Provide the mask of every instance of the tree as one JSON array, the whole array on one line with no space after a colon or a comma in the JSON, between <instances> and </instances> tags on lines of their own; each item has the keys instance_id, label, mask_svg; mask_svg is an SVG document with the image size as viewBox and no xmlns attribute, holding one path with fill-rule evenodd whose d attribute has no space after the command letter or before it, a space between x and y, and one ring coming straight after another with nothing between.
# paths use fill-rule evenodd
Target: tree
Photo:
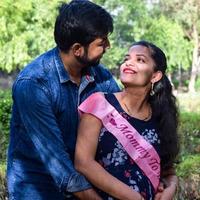
<instances>
[{"instance_id":1,"label":"tree","mask_svg":"<svg viewBox=\"0 0 200 200\"><path fill-rule=\"evenodd\" d=\"M181 23L182 27L184 28L186 37L193 43L192 62L191 73L190 77L189 86L188 88L190 92L194 92L195 90L195 82L197 75L198 70L200 63L200 1L198 0L170 0L166 1L164 0L160 0L159 8L161 12L165 13L166 15L167 16Z\"/></svg>"},{"instance_id":2,"label":"tree","mask_svg":"<svg viewBox=\"0 0 200 200\"><path fill-rule=\"evenodd\" d=\"M102 0L94 0L94 2L99 4L103 6L107 10L110 12L113 17L114 21L114 31L111 36L110 39L111 44L111 48L104 56L102 60L103 63L107 65L110 69L117 68L123 60L123 58L127 50L134 41L138 40L142 32L144 32L145 26L145 21L147 21L148 17L148 13L146 8L145 1L137 0L133 2L129 0L108 0L110 1ZM119 71L118 68L117 71Z\"/></svg>"},{"instance_id":3,"label":"tree","mask_svg":"<svg viewBox=\"0 0 200 200\"><path fill-rule=\"evenodd\" d=\"M162 15L157 15L148 20L148 25L145 32L141 37L154 43L162 49L165 53L167 57L168 67L168 74L170 75L179 70L180 67L184 69L188 69L189 64L190 66L191 58L191 49L192 45L191 44L185 37L182 27L176 22L175 22L168 18Z\"/></svg>"},{"instance_id":4,"label":"tree","mask_svg":"<svg viewBox=\"0 0 200 200\"><path fill-rule=\"evenodd\" d=\"M103 0L97 0L94 2L99 3L105 7L112 14L114 21L115 29L111 37L111 48L107 54L104 57L103 61L111 68L118 66L122 60L123 56L127 50L133 42L141 39L148 40L154 43L160 47L164 50L167 56L169 73L174 73L175 70L182 68L187 69L190 64L191 60L190 54L191 44L185 37L182 27L179 23L175 22L168 17L162 15L160 11L158 12L154 4L149 1L144 0L142 1L134 1L134 4L132 1L128 0L121 1L117 0L111 0L107 1Z\"/></svg>"},{"instance_id":5,"label":"tree","mask_svg":"<svg viewBox=\"0 0 200 200\"><path fill-rule=\"evenodd\" d=\"M55 19L56 7L59 4L54 0L50 1L46 0L32 0L26 1L20 0L16 1L12 0L5 0L0 2L0 27L1 25L0 34L0 69L4 71L9 72L20 69L34 57L45 51L49 48L54 46L53 33L53 27Z\"/></svg>"}]
</instances>

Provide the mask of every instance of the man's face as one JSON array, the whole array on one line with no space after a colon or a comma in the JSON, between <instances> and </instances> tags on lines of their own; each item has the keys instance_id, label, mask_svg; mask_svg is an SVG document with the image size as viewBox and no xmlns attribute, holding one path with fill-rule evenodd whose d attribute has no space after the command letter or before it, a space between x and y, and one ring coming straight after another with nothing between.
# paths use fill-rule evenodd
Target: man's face
<instances>
[{"instance_id":1,"label":"man's face","mask_svg":"<svg viewBox=\"0 0 200 200\"><path fill-rule=\"evenodd\" d=\"M110 46L110 44L107 36L103 38L97 38L92 42L90 43L88 47L84 47L84 53L81 57L77 58L83 65L88 66L94 66L99 64L100 60L101 59L103 55Z\"/></svg>"}]
</instances>

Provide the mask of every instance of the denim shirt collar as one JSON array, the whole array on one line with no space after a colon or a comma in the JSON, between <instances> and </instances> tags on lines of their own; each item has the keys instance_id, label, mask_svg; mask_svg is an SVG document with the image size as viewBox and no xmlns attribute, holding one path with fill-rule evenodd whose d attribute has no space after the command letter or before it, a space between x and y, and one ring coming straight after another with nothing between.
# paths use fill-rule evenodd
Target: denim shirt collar
<instances>
[{"instance_id":1,"label":"denim shirt collar","mask_svg":"<svg viewBox=\"0 0 200 200\"><path fill-rule=\"evenodd\" d=\"M70 77L68 73L65 69L64 65L59 54L59 50L58 47L56 47L54 53L54 58L55 64L59 77L60 83L64 83L70 81ZM89 82L93 82L96 75L94 68L95 67L87 67L85 70L84 76L83 74L82 80L87 80Z\"/></svg>"}]
</instances>

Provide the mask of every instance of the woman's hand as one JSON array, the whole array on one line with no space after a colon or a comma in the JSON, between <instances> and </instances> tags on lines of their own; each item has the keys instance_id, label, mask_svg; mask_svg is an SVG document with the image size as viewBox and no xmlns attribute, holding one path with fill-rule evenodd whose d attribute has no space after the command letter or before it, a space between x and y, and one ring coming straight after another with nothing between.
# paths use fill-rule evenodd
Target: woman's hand
<instances>
[{"instance_id":1,"label":"woman's hand","mask_svg":"<svg viewBox=\"0 0 200 200\"><path fill-rule=\"evenodd\" d=\"M176 180L174 183L173 181L169 183L170 184L165 187L167 188L164 188L164 183L161 182L158 187L158 189L154 200L172 200L175 195L176 191L177 184Z\"/></svg>"}]
</instances>

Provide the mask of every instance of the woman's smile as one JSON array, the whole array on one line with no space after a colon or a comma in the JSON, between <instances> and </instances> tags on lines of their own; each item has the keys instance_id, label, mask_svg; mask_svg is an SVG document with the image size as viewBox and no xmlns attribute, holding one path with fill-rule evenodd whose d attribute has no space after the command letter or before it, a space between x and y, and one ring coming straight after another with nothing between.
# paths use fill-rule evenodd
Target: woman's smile
<instances>
[{"instance_id":1,"label":"woman's smile","mask_svg":"<svg viewBox=\"0 0 200 200\"><path fill-rule=\"evenodd\" d=\"M134 70L130 68L127 67L123 69L123 73L128 74L134 74L138 73Z\"/></svg>"}]
</instances>

